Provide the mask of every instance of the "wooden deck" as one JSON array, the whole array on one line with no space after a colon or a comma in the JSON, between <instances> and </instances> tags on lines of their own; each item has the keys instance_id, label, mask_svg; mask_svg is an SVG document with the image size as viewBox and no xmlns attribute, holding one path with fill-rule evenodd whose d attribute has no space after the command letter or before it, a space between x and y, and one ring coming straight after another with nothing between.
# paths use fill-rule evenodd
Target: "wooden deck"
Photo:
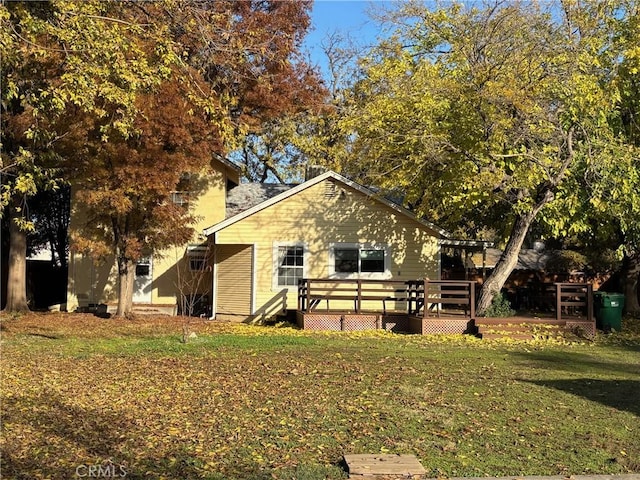
<instances>
[{"instance_id":1,"label":"wooden deck","mask_svg":"<svg viewBox=\"0 0 640 480\"><path fill-rule=\"evenodd\" d=\"M396 281L319 279L305 279L300 282L298 293L297 323L302 329L347 331L381 329L396 332L420 334L473 334L488 338L495 337L497 332L503 332L525 330L520 336L533 337L528 331L535 326L577 331L587 336L596 334L591 284L561 283L556 284L555 299L556 311L553 316L547 317L520 316L507 318L483 318L475 316L475 283L462 281L432 281L428 280Z\"/></svg>"},{"instance_id":2,"label":"wooden deck","mask_svg":"<svg viewBox=\"0 0 640 480\"><path fill-rule=\"evenodd\" d=\"M399 312L366 312L356 313L344 311L303 312L297 311L297 323L300 328L308 330L352 331L367 330L384 330L397 333L430 334L470 334L486 338L495 338L507 336L503 332L514 332L510 337L519 339L534 338L535 328L547 328L550 335L555 327L558 332L573 331L585 336L595 336L595 322L585 317L573 317L558 321L555 317L534 318L527 316L517 316L505 318L490 318L480 317L472 319L463 315L444 314L439 317L425 317Z\"/></svg>"}]
</instances>

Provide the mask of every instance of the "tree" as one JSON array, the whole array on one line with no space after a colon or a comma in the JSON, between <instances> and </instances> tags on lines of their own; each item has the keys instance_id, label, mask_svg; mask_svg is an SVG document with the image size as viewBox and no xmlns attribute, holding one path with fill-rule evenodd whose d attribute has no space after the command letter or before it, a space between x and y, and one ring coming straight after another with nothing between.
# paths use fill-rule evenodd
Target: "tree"
<instances>
[{"instance_id":1,"label":"tree","mask_svg":"<svg viewBox=\"0 0 640 480\"><path fill-rule=\"evenodd\" d=\"M127 136L112 134L107 143L101 140L98 125L85 125L89 133L83 151L77 153L71 164L80 172L74 182L77 191L75 200L86 216L86 221L72 232L74 249L99 258L115 253L118 273L118 307L115 316L127 316L131 313L136 260L171 246L187 243L193 235L194 219L187 208L171 201L171 193L189 180L188 175L202 172L211 161L212 155L220 141L206 115L193 113L194 106L184 94L182 83L175 80L168 80L157 89L145 95L139 95L139 114L134 123L135 133Z\"/></svg>"},{"instance_id":2,"label":"tree","mask_svg":"<svg viewBox=\"0 0 640 480\"><path fill-rule=\"evenodd\" d=\"M12 182L3 186L3 203L21 218L25 196L33 196L44 182L36 180L52 175L49 167L63 165L66 177L72 178L81 191L77 197L94 216L94 228L75 236L77 248L99 257L109 251L116 253L120 278L118 314L126 314L131 308L131 280L134 261L144 253L153 253L179 238L186 239L191 231L187 214L173 207L168 200L168 190L177 188L181 174L196 171L209 161L211 152L224 153L247 131L291 108L302 109L306 93L314 90L314 77L303 62L296 61L297 50L308 25L308 2L247 1L207 1L105 2L96 0L84 2L51 1L38 4L18 2L2 5L3 100L4 122L25 127L5 129L17 135L2 137L7 154L3 165L11 169ZM20 240L27 225L13 221L12 239ZM12 267L10 276L19 286L23 277L17 267ZM9 309L26 308L26 301L8 304ZM166 225L185 225L178 234L173 228L164 229ZM13 257L24 263L22 250ZM148 175L153 184L147 187L143 181ZM176 114L162 117L157 112Z\"/></svg>"},{"instance_id":3,"label":"tree","mask_svg":"<svg viewBox=\"0 0 640 480\"><path fill-rule=\"evenodd\" d=\"M22 311L27 309L25 275L26 253L26 233L34 227L25 214L28 200L40 190L55 188L60 178L59 164L63 154L70 154L69 146L74 138L82 145L82 134L76 119L91 116L101 119L98 131L105 142L113 132L126 137L131 131L136 111L136 94L158 85L170 72L169 66L178 59L163 33L167 30L156 25L140 25L125 18L110 15L127 11L127 3L91 0L83 2L61 1L37 2L1 2L0 7L0 47L2 79L2 192L0 200L3 215L10 217L10 245L8 287L6 310Z\"/></svg>"},{"instance_id":4,"label":"tree","mask_svg":"<svg viewBox=\"0 0 640 480\"><path fill-rule=\"evenodd\" d=\"M160 89L139 97L139 115L134 122L135 134L118 138L112 136L108 145L94 143L83 172L91 172L91 189L87 184L80 199L93 212L94 235L88 238L86 228L76 239L76 247L105 253L109 244L115 245L119 276L118 315L127 315L132 307L132 291L135 262L140 256L156 253L170 246L187 242L192 236L194 219L183 209L169 202L170 190L180 190L180 183L186 174L200 173L214 153L221 154L238 143L238 137L279 115L303 108L318 85L317 79L304 63L295 61L296 52L308 23L308 3L248 1L244 2L217 1L205 2L146 3L138 5L139 22L163 21L173 40L183 53L180 67ZM185 83L193 86L183 93Z\"/></svg>"},{"instance_id":5,"label":"tree","mask_svg":"<svg viewBox=\"0 0 640 480\"><path fill-rule=\"evenodd\" d=\"M478 310L480 314L489 306L494 295L501 289L515 265L527 233L538 219L555 220L550 206L573 193L563 187L568 178L575 178L583 159L598 159L608 155L615 136L610 121L618 99L608 86L621 58L608 19L623 13L613 3L584 5L573 2L549 5L549 11L528 2L492 2L479 8L454 5L431 10L419 2L410 2L386 17L398 25L395 35L363 62L367 77L356 85L353 99L355 106L345 125L355 135L350 173L388 189L402 190L409 205L451 229L463 218L495 217L507 227L505 251L479 293Z\"/></svg>"},{"instance_id":6,"label":"tree","mask_svg":"<svg viewBox=\"0 0 640 480\"><path fill-rule=\"evenodd\" d=\"M624 149L618 150L615 163L607 166L592 169L590 173L594 176L600 174L598 187L593 191L590 205L600 216L600 226L612 223L617 227L619 234L618 250L622 257L621 278L619 288L625 295L625 310L629 312L640 313L640 227L637 220L640 216L640 145L626 145Z\"/></svg>"},{"instance_id":7,"label":"tree","mask_svg":"<svg viewBox=\"0 0 640 480\"><path fill-rule=\"evenodd\" d=\"M357 57L361 52L348 37L343 37L337 34L332 34L327 37L322 46L328 63L328 75L323 88L316 88L305 109L289 112L262 125L259 130L250 133L244 138L236 155L243 170L243 175L251 181L265 182L270 179L275 179L280 182L291 181L299 181L304 178L306 165L317 165L336 170L341 170L345 160L349 137L340 127L341 118L345 115L344 109L349 105L345 100L357 75Z\"/></svg>"},{"instance_id":8,"label":"tree","mask_svg":"<svg viewBox=\"0 0 640 480\"><path fill-rule=\"evenodd\" d=\"M608 121L613 134L605 143L591 146L591 150L598 150L605 153L600 155L586 155L581 158L574 178L565 185L564 203L559 201L551 213L556 219L551 223L550 234L557 236L567 236L568 230L579 231L578 235L588 247L605 243L617 252L622 264L619 289L624 292L626 298L625 307L627 311L640 312L640 225L637 220L640 216L640 130L637 125L640 114L640 84L637 79L640 68L640 50L638 46L640 35L640 5L634 1L620 1L615 12L605 21L616 56L609 74L603 80L615 102L615 107L609 112Z\"/></svg>"},{"instance_id":9,"label":"tree","mask_svg":"<svg viewBox=\"0 0 640 480\"><path fill-rule=\"evenodd\" d=\"M613 184L623 189L613 203L619 207L612 214L622 219L622 228L625 238L624 242L623 287L626 299L626 311L640 313L640 226L637 220L640 216L640 85L638 78L640 74L640 47L638 43L640 36L640 6L634 2L627 4L628 14L621 19L615 19L619 33L619 40L623 45L622 61L620 67L620 79L617 85L620 92L620 121L619 126L628 147L624 159L624 168L619 172L625 178Z\"/></svg>"}]
</instances>

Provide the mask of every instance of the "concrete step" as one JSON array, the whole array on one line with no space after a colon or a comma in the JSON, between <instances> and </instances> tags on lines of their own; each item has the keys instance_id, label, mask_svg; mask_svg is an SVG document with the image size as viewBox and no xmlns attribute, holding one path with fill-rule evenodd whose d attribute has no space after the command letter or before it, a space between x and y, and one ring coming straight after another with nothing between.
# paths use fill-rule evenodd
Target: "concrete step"
<instances>
[{"instance_id":1,"label":"concrete step","mask_svg":"<svg viewBox=\"0 0 640 480\"><path fill-rule=\"evenodd\" d=\"M176 307L173 305L164 305L142 304L133 304L133 313L140 315L176 315Z\"/></svg>"}]
</instances>

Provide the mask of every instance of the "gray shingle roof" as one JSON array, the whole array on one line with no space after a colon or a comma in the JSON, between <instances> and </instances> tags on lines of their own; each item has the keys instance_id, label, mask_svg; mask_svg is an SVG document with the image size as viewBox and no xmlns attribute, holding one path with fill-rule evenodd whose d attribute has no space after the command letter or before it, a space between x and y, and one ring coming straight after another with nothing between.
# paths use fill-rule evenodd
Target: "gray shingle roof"
<instances>
[{"instance_id":1,"label":"gray shingle roof","mask_svg":"<svg viewBox=\"0 0 640 480\"><path fill-rule=\"evenodd\" d=\"M237 186L229 191L226 200L226 218L229 218L253 207L254 206L294 187L296 184L274 184L252 183L245 183Z\"/></svg>"}]
</instances>

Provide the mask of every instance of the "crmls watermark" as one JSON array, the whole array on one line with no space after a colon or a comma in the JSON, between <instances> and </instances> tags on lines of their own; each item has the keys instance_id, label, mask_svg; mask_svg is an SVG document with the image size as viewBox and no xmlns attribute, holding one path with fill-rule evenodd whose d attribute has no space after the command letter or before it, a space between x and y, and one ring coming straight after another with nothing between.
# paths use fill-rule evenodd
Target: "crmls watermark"
<instances>
[{"instance_id":1,"label":"crmls watermark","mask_svg":"<svg viewBox=\"0 0 640 480\"><path fill-rule=\"evenodd\" d=\"M110 463L100 464L88 465L82 464L77 466L75 470L75 474L77 478L123 478L127 476L127 472L124 465L117 465Z\"/></svg>"}]
</instances>

